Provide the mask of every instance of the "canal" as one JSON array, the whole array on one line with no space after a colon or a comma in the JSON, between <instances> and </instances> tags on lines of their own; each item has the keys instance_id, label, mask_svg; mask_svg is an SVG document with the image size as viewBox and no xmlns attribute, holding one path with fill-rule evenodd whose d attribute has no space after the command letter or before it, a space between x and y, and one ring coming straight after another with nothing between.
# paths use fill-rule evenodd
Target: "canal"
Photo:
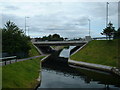
<instances>
[{"instance_id":1,"label":"canal","mask_svg":"<svg viewBox=\"0 0 120 90\"><path fill-rule=\"evenodd\" d=\"M64 63L60 63L59 60L67 60L68 56L69 58L70 49L71 49L74 47L70 47L69 49L65 49L59 54L57 58L54 59L57 61L51 60L52 59L47 60L43 63L42 64L42 80L41 84L38 88L38 90L41 88L94 88L98 89L98 88L107 90L111 89L120 90L120 77L119 77L115 75L113 75L109 73L95 70L81 67L76 67L74 68Z\"/></svg>"}]
</instances>

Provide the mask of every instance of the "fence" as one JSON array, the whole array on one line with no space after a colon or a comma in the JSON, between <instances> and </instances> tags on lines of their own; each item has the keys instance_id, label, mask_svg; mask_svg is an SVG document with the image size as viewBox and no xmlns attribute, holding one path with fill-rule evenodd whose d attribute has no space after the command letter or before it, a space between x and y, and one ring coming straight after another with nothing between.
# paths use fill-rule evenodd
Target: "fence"
<instances>
[{"instance_id":1,"label":"fence","mask_svg":"<svg viewBox=\"0 0 120 90\"><path fill-rule=\"evenodd\" d=\"M17 61L17 56L12 56L10 57L6 57L0 58L0 62L4 62L4 65L8 64L7 63L8 60L10 65L12 63L10 62L14 59L16 63Z\"/></svg>"},{"instance_id":2,"label":"fence","mask_svg":"<svg viewBox=\"0 0 120 90\"><path fill-rule=\"evenodd\" d=\"M109 38L107 37L96 37L91 39L95 40L109 40ZM110 40L113 40L113 37L110 37Z\"/></svg>"}]
</instances>

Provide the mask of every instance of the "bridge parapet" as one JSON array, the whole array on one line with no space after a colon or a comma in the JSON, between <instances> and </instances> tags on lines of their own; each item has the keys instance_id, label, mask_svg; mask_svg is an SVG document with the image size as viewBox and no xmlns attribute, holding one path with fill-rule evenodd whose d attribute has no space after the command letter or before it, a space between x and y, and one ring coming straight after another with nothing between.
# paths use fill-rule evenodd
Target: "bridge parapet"
<instances>
[{"instance_id":1,"label":"bridge parapet","mask_svg":"<svg viewBox=\"0 0 120 90\"><path fill-rule=\"evenodd\" d=\"M79 45L87 43L89 41L42 41L40 42L33 42L34 45L49 46L79 46Z\"/></svg>"}]
</instances>

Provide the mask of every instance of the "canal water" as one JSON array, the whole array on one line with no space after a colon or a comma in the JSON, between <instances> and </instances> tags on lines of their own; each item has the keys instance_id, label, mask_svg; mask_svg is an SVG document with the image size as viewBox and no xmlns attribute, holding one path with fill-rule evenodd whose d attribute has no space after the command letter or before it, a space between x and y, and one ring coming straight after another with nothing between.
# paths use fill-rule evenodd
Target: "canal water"
<instances>
[{"instance_id":1,"label":"canal water","mask_svg":"<svg viewBox=\"0 0 120 90\"><path fill-rule=\"evenodd\" d=\"M116 90L120 90L120 77L116 76L117 75L112 75L112 74L100 71L89 69L81 67L77 68L79 67L74 68L69 66L70 65L65 65L61 63L48 62L44 62L42 65L42 80L41 84L38 88L38 90L42 88L91 88L107 90L115 89ZM67 56L68 58L69 56L70 55L66 52L70 52L71 47L70 49L65 49L60 53L58 58L59 58L65 59L63 58L64 56L66 61ZM61 59L57 59L59 60Z\"/></svg>"}]
</instances>

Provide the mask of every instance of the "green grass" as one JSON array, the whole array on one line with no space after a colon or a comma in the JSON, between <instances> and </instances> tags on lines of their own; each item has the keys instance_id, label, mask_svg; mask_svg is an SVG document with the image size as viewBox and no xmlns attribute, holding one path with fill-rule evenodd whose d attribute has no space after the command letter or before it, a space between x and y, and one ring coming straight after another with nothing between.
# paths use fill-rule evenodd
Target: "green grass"
<instances>
[{"instance_id":1,"label":"green grass","mask_svg":"<svg viewBox=\"0 0 120 90\"><path fill-rule=\"evenodd\" d=\"M2 66L0 66L0 90L2 87Z\"/></svg>"},{"instance_id":2,"label":"green grass","mask_svg":"<svg viewBox=\"0 0 120 90\"><path fill-rule=\"evenodd\" d=\"M44 56L39 58L23 61L7 65L2 67L2 75L3 73L2 80L2 87L5 88L33 88L38 82L36 79L38 78L40 71L39 72L40 68L40 58L41 60Z\"/></svg>"},{"instance_id":3,"label":"green grass","mask_svg":"<svg viewBox=\"0 0 120 90\"><path fill-rule=\"evenodd\" d=\"M120 51L118 44L118 40L110 40L112 41L106 40L94 40L90 42L89 41L88 45L86 45L83 49L79 51L75 54L70 57L72 60L80 61L84 61L85 62L99 64L111 66L116 66L117 68L118 64L118 55L120 55L120 52L117 51ZM120 40L119 43L120 45Z\"/></svg>"},{"instance_id":4,"label":"green grass","mask_svg":"<svg viewBox=\"0 0 120 90\"><path fill-rule=\"evenodd\" d=\"M65 46L50 46L56 50L60 50L65 48Z\"/></svg>"},{"instance_id":5,"label":"green grass","mask_svg":"<svg viewBox=\"0 0 120 90\"><path fill-rule=\"evenodd\" d=\"M33 43L30 43L31 49L29 51L29 57L36 56L40 55L40 54L37 50L32 44Z\"/></svg>"},{"instance_id":6,"label":"green grass","mask_svg":"<svg viewBox=\"0 0 120 90\"><path fill-rule=\"evenodd\" d=\"M40 66L40 59L41 59L46 56L42 56L42 57L37 58L24 61L17 62L12 64L7 65L2 67L2 87L5 88L34 88L38 82L36 79L39 77L40 69L41 69ZM41 55L39 53L34 46L30 43L31 49L29 52L29 57Z\"/></svg>"}]
</instances>

